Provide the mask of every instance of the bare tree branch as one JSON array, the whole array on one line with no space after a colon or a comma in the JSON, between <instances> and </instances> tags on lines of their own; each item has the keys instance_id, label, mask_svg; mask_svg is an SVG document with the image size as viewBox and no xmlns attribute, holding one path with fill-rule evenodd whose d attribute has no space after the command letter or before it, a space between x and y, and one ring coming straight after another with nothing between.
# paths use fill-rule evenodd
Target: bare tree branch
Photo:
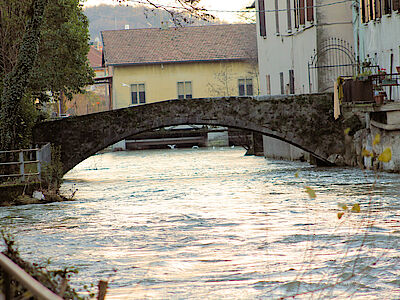
<instances>
[{"instance_id":1,"label":"bare tree branch","mask_svg":"<svg viewBox=\"0 0 400 300\"><path fill-rule=\"evenodd\" d=\"M188 18L186 13L188 13L196 18L203 20L208 21L214 20L216 18L212 14L208 13L206 9L200 5L201 0L175 0L178 6L173 6L162 4L154 0L130 1L132 0L113 0L120 4L128 4L131 2L139 3L143 4L147 4L157 9L161 9L169 13L173 21L176 26L182 26L191 22Z\"/></svg>"}]
</instances>

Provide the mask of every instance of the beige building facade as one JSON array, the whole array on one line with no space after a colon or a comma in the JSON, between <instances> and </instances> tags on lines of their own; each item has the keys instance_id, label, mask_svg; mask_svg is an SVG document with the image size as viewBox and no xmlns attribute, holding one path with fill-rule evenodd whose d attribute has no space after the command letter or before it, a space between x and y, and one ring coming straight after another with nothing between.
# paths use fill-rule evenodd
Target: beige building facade
<instances>
[{"instance_id":1,"label":"beige building facade","mask_svg":"<svg viewBox=\"0 0 400 300\"><path fill-rule=\"evenodd\" d=\"M173 99L233 96L241 96L258 95L259 89L256 37L256 24L229 25L193 26L180 28L154 29L141 29L110 31L102 31L103 43L103 60L108 72L113 78L113 109Z\"/></svg>"}]
</instances>

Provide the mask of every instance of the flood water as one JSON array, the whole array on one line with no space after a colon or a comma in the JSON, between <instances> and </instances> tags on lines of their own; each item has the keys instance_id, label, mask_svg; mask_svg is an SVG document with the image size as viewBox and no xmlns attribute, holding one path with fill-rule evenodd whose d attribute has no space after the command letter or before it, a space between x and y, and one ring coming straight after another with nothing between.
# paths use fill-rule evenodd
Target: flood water
<instances>
[{"instance_id":1,"label":"flood water","mask_svg":"<svg viewBox=\"0 0 400 300\"><path fill-rule=\"evenodd\" d=\"M217 148L138 151L97 154L83 162L66 175L62 190L65 196L78 189L72 202L0 208L1 225L15 236L22 256L30 261L41 262L51 259L50 267L76 266L80 272L71 279L72 285L84 294L83 285L97 284L100 279L110 280L107 299L275 299L297 295L298 299L400 299L400 175L381 173L375 183L375 174L352 168L316 168L306 163L269 160L262 157L245 156L242 148ZM311 198L306 192L306 186L314 190L317 197ZM360 212L349 212L354 204L360 204ZM346 212L337 203L345 204L350 208ZM345 212L341 220L337 216L337 212Z\"/></svg>"}]
</instances>

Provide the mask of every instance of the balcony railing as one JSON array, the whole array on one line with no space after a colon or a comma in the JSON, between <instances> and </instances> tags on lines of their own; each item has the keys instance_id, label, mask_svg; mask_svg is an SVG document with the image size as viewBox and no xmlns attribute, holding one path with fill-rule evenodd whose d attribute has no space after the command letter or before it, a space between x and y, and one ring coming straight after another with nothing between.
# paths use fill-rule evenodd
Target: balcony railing
<instances>
[{"instance_id":1,"label":"balcony railing","mask_svg":"<svg viewBox=\"0 0 400 300\"><path fill-rule=\"evenodd\" d=\"M381 74L371 75L370 77L372 81L373 89L375 97L381 97L383 101L400 101L400 73L393 73L391 74Z\"/></svg>"},{"instance_id":2,"label":"balcony railing","mask_svg":"<svg viewBox=\"0 0 400 300\"><path fill-rule=\"evenodd\" d=\"M382 74L377 74L365 76L361 76L357 78L349 77L343 77L343 102L375 102L379 104L382 104L386 102L396 101L400 101L400 73L385 74L381 73Z\"/></svg>"}]
</instances>

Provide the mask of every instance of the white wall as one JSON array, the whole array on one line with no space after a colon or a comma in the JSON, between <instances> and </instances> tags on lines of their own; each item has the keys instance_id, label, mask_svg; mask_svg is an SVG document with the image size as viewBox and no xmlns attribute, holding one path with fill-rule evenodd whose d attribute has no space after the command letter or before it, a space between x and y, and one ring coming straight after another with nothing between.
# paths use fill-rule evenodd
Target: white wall
<instances>
[{"instance_id":1,"label":"white wall","mask_svg":"<svg viewBox=\"0 0 400 300\"><path fill-rule=\"evenodd\" d=\"M287 12L287 0L278 0L278 9L283 11L278 11L279 31L276 29L275 0L265 0L266 22L267 33L265 37L260 36L260 27L259 16L257 12L257 35L260 82L260 95L267 95L267 75L270 75L271 95L281 94L280 71L284 76L284 93L288 94L289 70L294 70L295 86L295 94L309 93L309 80L308 63L322 41L332 37L340 38L353 45L352 15L351 2L340 3L330 6L314 7L314 21L308 23L307 18L305 24L295 28L294 10L290 11L291 19L291 27L289 28ZM307 155L302 150L279 140L263 136L264 144L264 152L266 157L286 159L298 159ZM327 0L314 0L314 5L327 5ZM317 81L311 88L311 92L318 91ZM294 8L294 1L290 0L292 9ZM258 1L256 1L256 7L258 12Z\"/></svg>"},{"instance_id":2,"label":"white wall","mask_svg":"<svg viewBox=\"0 0 400 300\"><path fill-rule=\"evenodd\" d=\"M384 16L378 20L374 20L359 26L360 46L360 61L371 60L373 64L379 65L381 69L384 68L390 73L391 63L390 58L393 53L393 61L392 68L394 73L396 73L396 66L400 66L400 13L396 12Z\"/></svg>"},{"instance_id":3,"label":"white wall","mask_svg":"<svg viewBox=\"0 0 400 300\"><path fill-rule=\"evenodd\" d=\"M295 94L309 93L308 63L321 42L331 37L335 37L348 41L352 46L353 42L352 19L351 2L341 3L329 6L318 7L314 7L314 21L310 22L306 21L306 24L295 28L294 10L291 10L291 28L288 28L287 11L279 11L278 15L279 21L279 32L277 32L276 25L275 5L275 1L271 0L265 0L267 37L261 37L259 33L259 16L257 13L258 56L259 60L260 82L260 95L267 94L267 75L270 75L271 87L271 94L281 94L280 71L284 76L285 94L288 93L287 85L289 84L289 69L294 70L295 86ZM278 10L286 10L287 6L287 0L278 0ZM314 0L314 5L325 5L327 1L319 0ZM317 91L317 82L311 91ZM294 1L291 0L291 8L294 8ZM258 1L256 1L256 7L258 11Z\"/></svg>"}]
</instances>

